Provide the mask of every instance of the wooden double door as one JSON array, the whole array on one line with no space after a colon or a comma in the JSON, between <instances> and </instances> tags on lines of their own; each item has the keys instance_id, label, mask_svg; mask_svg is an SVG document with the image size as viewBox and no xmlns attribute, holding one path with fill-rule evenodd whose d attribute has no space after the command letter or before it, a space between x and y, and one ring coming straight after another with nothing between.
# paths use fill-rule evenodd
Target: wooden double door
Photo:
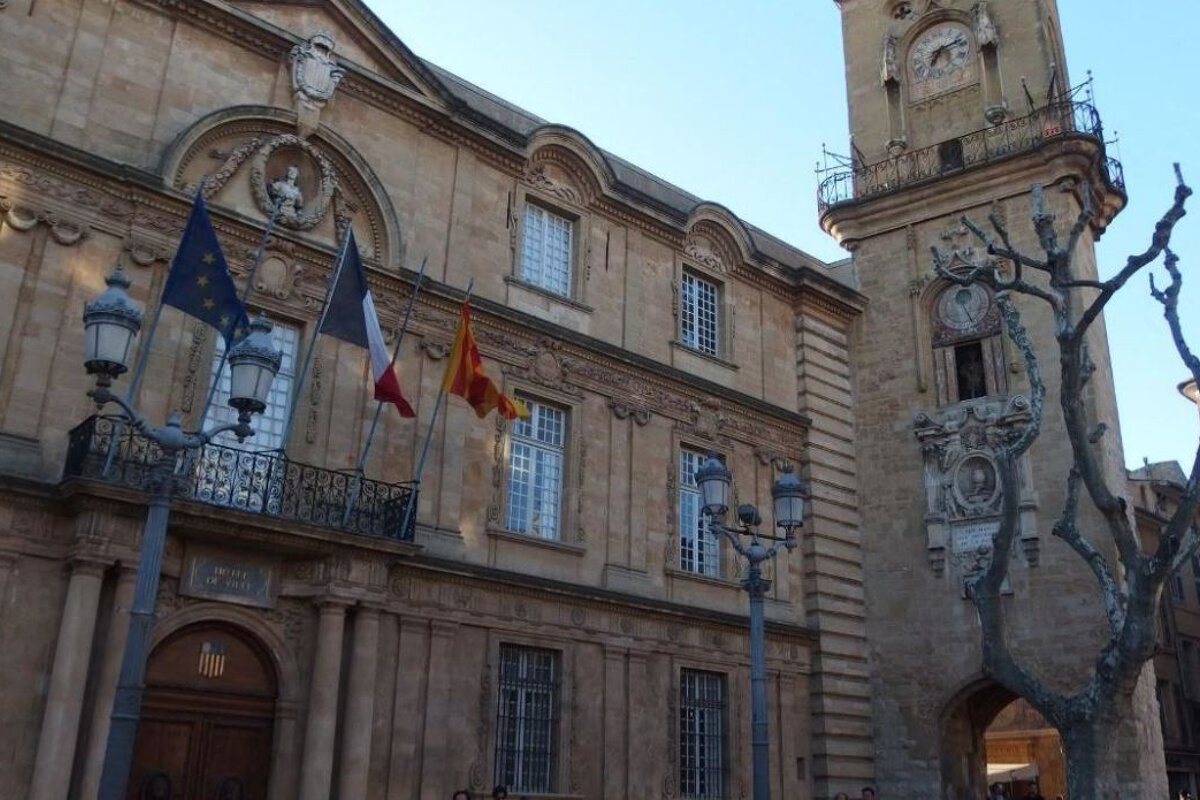
<instances>
[{"instance_id":1,"label":"wooden double door","mask_svg":"<svg viewBox=\"0 0 1200 800\"><path fill-rule=\"evenodd\" d=\"M157 647L148 662L146 688L126 800L266 800L277 690L273 666L257 642L238 629L218 624L198 624L177 632Z\"/></svg>"}]
</instances>

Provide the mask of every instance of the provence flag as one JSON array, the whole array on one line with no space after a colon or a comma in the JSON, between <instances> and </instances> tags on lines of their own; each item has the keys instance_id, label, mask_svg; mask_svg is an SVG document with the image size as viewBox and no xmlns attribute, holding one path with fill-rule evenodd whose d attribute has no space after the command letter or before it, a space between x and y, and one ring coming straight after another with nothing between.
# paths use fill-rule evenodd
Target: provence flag
<instances>
[{"instance_id":1,"label":"provence flag","mask_svg":"<svg viewBox=\"0 0 1200 800\"><path fill-rule=\"evenodd\" d=\"M318 332L330 335L368 350L374 384L374 396L376 400L393 402L402 417L416 417L415 413L403 395L386 346L358 250L351 230L342 263L330 292L325 313Z\"/></svg>"},{"instance_id":2,"label":"provence flag","mask_svg":"<svg viewBox=\"0 0 1200 800\"><path fill-rule=\"evenodd\" d=\"M530 417L530 413L524 403L515 397L510 397L502 393L499 388L484 372L481 358L472 329L469 303L464 301L460 309L460 320L443 381L443 391L463 397L474 409L478 417L483 418L495 408L507 420Z\"/></svg>"},{"instance_id":3,"label":"provence flag","mask_svg":"<svg viewBox=\"0 0 1200 800\"><path fill-rule=\"evenodd\" d=\"M229 272L201 195L198 191L189 219L170 269L162 295L162 303L173 307L216 328L224 338L227 349L248 330L248 317Z\"/></svg>"}]
</instances>

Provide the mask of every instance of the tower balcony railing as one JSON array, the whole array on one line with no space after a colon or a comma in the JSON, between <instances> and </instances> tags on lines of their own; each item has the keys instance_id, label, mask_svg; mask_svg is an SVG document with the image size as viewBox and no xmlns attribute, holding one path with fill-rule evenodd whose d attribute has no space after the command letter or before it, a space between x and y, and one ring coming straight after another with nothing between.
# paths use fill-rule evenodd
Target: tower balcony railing
<instances>
[{"instance_id":1,"label":"tower balcony railing","mask_svg":"<svg viewBox=\"0 0 1200 800\"><path fill-rule=\"evenodd\" d=\"M1123 193L1125 189L1123 170L1119 161L1107 155L1100 116L1090 100L1067 99L1051 103L1024 117L1014 119L921 149L905 152L873 164L860 166L843 165L820 171L824 176L818 185L818 208L821 213L833 205L880 195L930 179L942 177L1020 153L1032 151L1051 141L1073 137L1083 137L1095 140L1104 154L1102 164L1109 185Z\"/></svg>"},{"instance_id":2,"label":"tower balcony railing","mask_svg":"<svg viewBox=\"0 0 1200 800\"><path fill-rule=\"evenodd\" d=\"M278 450L260 451L211 442L198 450L186 451L179 456L174 468L176 498L358 535L398 541L412 541L415 527L415 507L407 513L418 496L411 483L386 483L355 476L352 471L326 469L294 461ZM162 453L154 442L141 435L120 417L94 414L70 431L63 479L88 479L139 490L144 489Z\"/></svg>"}]
</instances>

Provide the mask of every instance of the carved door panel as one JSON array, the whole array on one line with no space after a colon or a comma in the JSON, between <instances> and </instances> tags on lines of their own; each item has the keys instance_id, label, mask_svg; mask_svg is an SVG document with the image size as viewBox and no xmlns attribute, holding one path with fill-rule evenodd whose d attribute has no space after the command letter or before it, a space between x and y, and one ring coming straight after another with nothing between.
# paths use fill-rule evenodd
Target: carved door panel
<instances>
[{"instance_id":1,"label":"carved door panel","mask_svg":"<svg viewBox=\"0 0 1200 800\"><path fill-rule=\"evenodd\" d=\"M184 718L158 718L146 714L139 725L127 795L127 800L182 800L185 796L195 752L200 742L199 720Z\"/></svg>"},{"instance_id":2,"label":"carved door panel","mask_svg":"<svg viewBox=\"0 0 1200 800\"><path fill-rule=\"evenodd\" d=\"M270 763L272 731L269 720L253 720L217 719L206 725L202 772L193 800L265 800L267 792L268 767Z\"/></svg>"}]
</instances>

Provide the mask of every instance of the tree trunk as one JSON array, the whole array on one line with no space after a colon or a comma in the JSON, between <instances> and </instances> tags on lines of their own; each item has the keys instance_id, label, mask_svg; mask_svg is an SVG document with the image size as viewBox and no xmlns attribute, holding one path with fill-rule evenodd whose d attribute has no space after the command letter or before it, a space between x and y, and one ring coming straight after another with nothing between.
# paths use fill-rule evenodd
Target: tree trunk
<instances>
[{"instance_id":1,"label":"tree trunk","mask_svg":"<svg viewBox=\"0 0 1200 800\"><path fill-rule=\"evenodd\" d=\"M1066 764L1068 800L1117 800L1122 797L1117 743L1121 732L1115 706L1133 706L1126 698L1114 698L1107 709L1098 711L1095 719L1081 721L1060 731Z\"/></svg>"}]
</instances>

